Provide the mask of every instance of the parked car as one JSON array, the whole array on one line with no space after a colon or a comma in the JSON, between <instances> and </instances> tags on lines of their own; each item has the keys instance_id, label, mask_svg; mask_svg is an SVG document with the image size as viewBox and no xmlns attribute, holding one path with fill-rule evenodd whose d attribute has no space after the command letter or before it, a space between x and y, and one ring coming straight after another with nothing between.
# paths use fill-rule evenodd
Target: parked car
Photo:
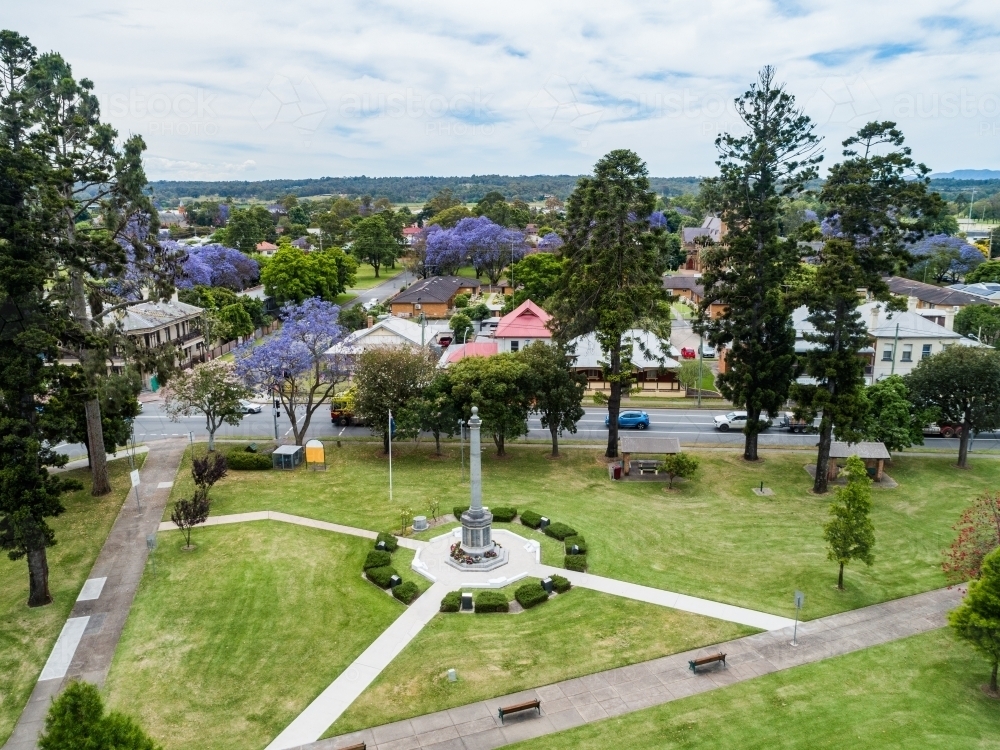
<instances>
[{"instance_id":1,"label":"parked car","mask_svg":"<svg viewBox=\"0 0 1000 750\"><path fill-rule=\"evenodd\" d=\"M243 414L259 414L262 410L262 405L245 400L240 400L240 409Z\"/></svg>"},{"instance_id":2,"label":"parked car","mask_svg":"<svg viewBox=\"0 0 1000 750\"><path fill-rule=\"evenodd\" d=\"M377 297L371 297L367 302L363 303L363 310L368 311L379 305L379 301Z\"/></svg>"},{"instance_id":3,"label":"parked car","mask_svg":"<svg viewBox=\"0 0 1000 750\"><path fill-rule=\"evenodd\" d=\"M619 413L618 420L619 429L629 427L640 430L644 430L648 428L650 424L649 415L643 411L625 411ZM609 417L605 417L605 426L609 428L610 422Z\"/></svg>"},{"instance_id":4,"label":"parked car","mask_svg":"<svg viewBox=\"0 0 1000 750\"><path fill-rule=\"evenodd\" d=\"M685 347L681 349L681 357L684 359L695 359L697 355L695 349Z\"/></svg>"},{"instance_id":5,"label":"parked car","mask_svg":"<svg viewBox=\"0 0 1000 750\"><path fill-rule=\"evenodd\" d=\"M716 429L722 432L727 432L733 429L742 429L746 426L747 420L747 413L744 409L740 411L734 411L714 418L714 422ZM772 421L766 418L766 429L772 426Z\"/></svg>"},{"instance_id":6,"label":"parked car","mask_svg":"<svg viewBox=\"0 0 1000 750\"><path fill-rule=\"evenodd\" d=\"M714 359L716 356L716 348L707 343L706 344L702 344L701 349L702 357L706 359Z\"/></svg>"}]
</instances>

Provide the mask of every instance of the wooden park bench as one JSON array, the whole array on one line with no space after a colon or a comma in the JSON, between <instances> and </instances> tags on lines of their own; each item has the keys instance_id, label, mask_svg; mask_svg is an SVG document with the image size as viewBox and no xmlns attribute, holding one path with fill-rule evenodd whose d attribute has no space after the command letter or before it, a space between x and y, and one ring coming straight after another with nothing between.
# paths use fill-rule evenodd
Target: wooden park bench
<instances>
[{"instance_id":1,"label":"wooden park bench","mask_svg":"<svg viewBox=\"0 0 1000 750\"><path fill-rule=\"evenodd\" d=\"M650 460L638 459L631 461L631 465L639 470L640 474L651 473L655 474L661 462L656 460Z\"/></svg>"},{"instance_id":2,"label":"wooden park bench","mask_svg":"<svg viewBox=\"0 0 1000 750\"><path fill-rule=\"evenodd\" d=\"M697 672L697 667L720 661L726 666L726 654L721 652L715 654L691 660L689 660L689 667L693 672Z\"/></svg>"},{"instance_id":3,"label":"wooden park bench","mask_svg":"<svg viewBox=\"0 0 1000 750\"><path fill-rule=\"evenodd\" d=\"M503 723L504 717L508 714L514 713L530 709L537 709L539 716L540 714L540 700L536 699L505 707L500 707L498 710L498 714L502 725Z\"/></svg>"}]
</instances>

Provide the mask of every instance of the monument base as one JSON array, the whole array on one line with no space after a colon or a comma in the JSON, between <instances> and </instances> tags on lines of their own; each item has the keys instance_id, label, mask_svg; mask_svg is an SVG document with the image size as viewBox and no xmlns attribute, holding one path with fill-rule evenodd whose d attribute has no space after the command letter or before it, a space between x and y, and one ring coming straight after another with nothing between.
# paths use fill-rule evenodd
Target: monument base
<instances>
[{"instance_id":1,"label":"monument base","mask_svg":"<svg viewBox=\"0 0 1000 750\"><path fill-rule=\"evenodd\" d=\"M491 551L496 554L492 556L474 554L473 556L463 550L460 543L452 544L451 553L445 561L448 565L458 570L470 572L480 572L493 570L507 564L508 560L508 551L496 544Z\"/></svg>"}]
</instances>

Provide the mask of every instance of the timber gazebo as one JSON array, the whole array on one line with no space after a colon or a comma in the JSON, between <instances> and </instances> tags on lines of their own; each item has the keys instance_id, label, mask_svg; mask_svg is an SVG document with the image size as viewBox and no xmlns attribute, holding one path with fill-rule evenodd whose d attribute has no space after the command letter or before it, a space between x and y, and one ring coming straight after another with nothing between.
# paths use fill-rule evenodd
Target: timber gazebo
<instances>
[{"instance_id":1,"label":"timber gazebo","mask_svg":"<svg viewBox=\"0 0 1000 750\"><path fill-rule=\"evenodd\" d=\"M675 454L682 452L678 438L656 437L641 437L630 435L619 435L619 451L622 457L622 472L627 477L630 473L633 455L645 455L649 456ZM640 465L640 473L646 469L645 465Z\"/></svg>"},{"instance_id":2,"label":"timber gazebo","mask_svg":"<svg viewBox=\"0 0 1000 750\"><path fill-rule=\"evenodd\" d=\"M851 456L856 456L862 459L869 475L876 482L882 482L885 461L890 460L891 456L888 450L882 442L869 442L849 443L836 441L831 444L828 466L828 479L836 480L840 467L836 459L843 460Z\"/></svg>"}]
</instances>

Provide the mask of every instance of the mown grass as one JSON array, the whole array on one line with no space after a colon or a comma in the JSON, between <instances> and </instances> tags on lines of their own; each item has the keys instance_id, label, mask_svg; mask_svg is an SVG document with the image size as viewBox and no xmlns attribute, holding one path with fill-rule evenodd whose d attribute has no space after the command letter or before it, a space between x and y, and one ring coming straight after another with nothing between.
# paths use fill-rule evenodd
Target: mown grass
<instances>
[{"instance_id":1,"label":"mown grass","mask_svg":"<svg viewBox=\"0 0 1000 750\"><path fill-rule=\"evenodd\" d=\"M747 627L582 589L575 589L519 614L438 614L326 733L326 737L440 710L678 652L756 632ZM458 670L458 681L453 683L446 678L449 667ZM510 597L520 583L505 590Z\"/></svg>"},{"instance_id":2,"label":"mown grass","mask_svg":"<svg viewBox=\"0 0 1000 750\"><path fill-rule=\"evenodd\" d=\"M360 263L357 270L355 281L351 288L352 291L369 289L397 276L405 270L401 262L394 268L380 267L379 272L379 277L376 278L374 270L370 265L364 263Z\"/></svg>"},{"instance_id":3,"label":"mown grass","mask_svg":"<svg viewBox=\"0 0 1000 750\"><path fill-rule=\"evenodd\" d=\"M879 750L898 748L983 749L1000 747L1000 704L979 689L988 678L986 663L944 629L843 656L773 674L732 686L514 745L519 750L602 750L613 747L649 750L744 748L853 748Z\"/></svg>"},{"instance_id":4,"label":"mown grass","mask_svg":"<svg viewBox=\"0 0 1000 750\"><path fill-rule=\"evenodd\" d=\"M940 565L941 552L953 538L952 526L973 497L1000 484L1000 461L972 458L968 471L955 469L952 455L895 457L887 471L901 486L893 490L876 489L873 516L877 541L874 566L850 565L846 573L846 592L836 591L836 566L828 560L822 533L832 496L820 497L811 494L811 479L802 467L813 460L813 452L762 452L763 461L749 465L734 451L690 451L702 461L696 477L670 492L658 483L611 483L600 451L584 449L566 450L562 459L550 460L544 448L513 448L504 460L487 453L483 459L484 503L533 510L573 526L588 539L590 572L788 616L793 615L792 594L797 588L808 595L803 617L813 618L944 586ZM447 444L445 458L434 457L429 444L394 445L394 500L388 501L388 464L373 444L347 444L342 448L329 447L327 472L233 472L213 490L213 514L276 510L374 530L396 528L401 506L426 515L431 501L438 501L442 513L468 500L468 484L461 483L457 446ZM190 492L186 460L174 489L175 496ZM758 498L750 491L762 482L776 492L773 497Z\"/></svg>"},{"instance_id":5,"label":"mown grass","mask_svg":"<svg viewBox=\"0 0 1000 750\"><path fill-rule=\"evenodd\" d=\"M143 577L105 687L110 705L135 716L164 748L263 748L324 689L404 610L403 605L361 577L362 563L372 543L368 540L273 521L195 529L195 552L183 552L181 534L161 534L154 574Z\"/></svg>"},{"instance_id":6,"label":"mown grass","mask_svg":"<svg viewBox=\"0 0 1000 750\"><path fill-rule=\"evenodd\" d=\"M0 745L9 737L42 669L130 489L128 461L123 458L108 463L113 492L100 498L90 495L90 470L74 470L65 475L83 482L85 489L65 495L61 500L67 511L48 522L55 532L57 543L47 551L49 570L49 586L54 602L44 607L28 608L28 573L26 560L11 561L6 554L0 555ZM146 456L140 454L136 459L140 467Z\"/></svg>"}]
</instances>

